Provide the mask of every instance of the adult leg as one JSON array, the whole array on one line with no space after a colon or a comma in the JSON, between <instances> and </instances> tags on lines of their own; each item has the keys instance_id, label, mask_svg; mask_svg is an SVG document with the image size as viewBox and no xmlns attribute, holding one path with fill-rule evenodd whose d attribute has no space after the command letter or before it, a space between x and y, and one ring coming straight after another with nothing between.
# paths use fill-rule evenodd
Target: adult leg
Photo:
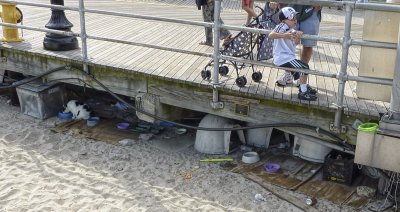
<instances>
[{"instance_id":1,"label":"adult leg","mask_svg":"<svg viewBox=\"0 0 400 212\"><path fill-rule=\"evenodd\" d=\"M214 1L210 2L206 5L202 5L202 13L204 22L212 22L214 21L213 17L214 9ZM213 40L212 28L210 27L205 27L205 31L206 41L201 42L201 43L199 44L212 46Z\"/></svg>"},{"instance_id":2,"label":"adult leg","mask_svg":"<svg viewBox=\"0 0 400 212\"><path fill-rule=\"evenodd\" d=\"M220 40L224 40L223 45L225 45L229 44L229 42L233 39L232 36L231 32L229 30L222 28L220 30ZM220 23L222 24L224 23L222 19L220 19Z\"/></svg>"},{"instance_id":3,"label":"adult leg","mask_svg":"<svg viewBox=\"0 0 400 212\"><path fill-rule=\"evenodd\" d=\"M313 47L306 47L304 45L301 51L300 59L306 64L308 64L310 60L313 53ZM301 75L299 79L299 84L307 84L308 76L309 75Z\"/></svg>"},{"instance_id":4,"label":"adult leg","mask_svg":"<svg viewBox=\"0 0 400 212\"><path fill-rule=\"evenodd\" d=\"M250 23L252 18L257 16L257 15L254 10L254 0L242 0L242 9L246 11L247 15L246 24L247 25Z\"/></svg>"},{"instance_id":5,"label":"adult leg","mask_svg":"<svg viewBox=\"0 0 400 212\"><path fill-rule=\"evenodd\" d=\"M318 35L319 33L320 22L318 17L317 12L314 11L312 16L300 23L299 24L299 30L303 31L304 34L314 35ZM317 45L317 41L316 40L312 40L302 39L301 41L303 46L302 50L300 54L300 58L306 65L310 62L313 52L313 47ZM308 75L302 75L299 80L299 84L307 84Z\"/></svg>"}]
</instances>

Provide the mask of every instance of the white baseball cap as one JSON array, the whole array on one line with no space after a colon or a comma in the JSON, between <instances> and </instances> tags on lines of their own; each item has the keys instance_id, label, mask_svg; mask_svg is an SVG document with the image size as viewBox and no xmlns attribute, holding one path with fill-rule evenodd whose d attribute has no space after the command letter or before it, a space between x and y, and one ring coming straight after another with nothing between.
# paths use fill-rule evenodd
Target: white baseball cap
<instances>
[{"instance_id":1,"label":"white baseball cap","mask_svg":"<svg viewBox=\"0 0 400 212\"><path fill-rule=\"evenodd\" d=\"M297 12L291 7L285 7L283 8L279 11L279 19L282 21L287 19L289 20L293 20L293 19L296 15L297 14L299 13Z\"/></svg>"}]
</instances>

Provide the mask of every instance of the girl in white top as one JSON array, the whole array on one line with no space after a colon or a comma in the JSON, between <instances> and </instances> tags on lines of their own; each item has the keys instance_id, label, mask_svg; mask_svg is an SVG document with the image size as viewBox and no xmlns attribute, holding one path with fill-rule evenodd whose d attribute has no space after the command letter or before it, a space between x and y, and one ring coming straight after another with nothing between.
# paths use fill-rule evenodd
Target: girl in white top
<instances>
[{"instance_id":1,"label":"girl in white top","mask_svg":"<svg viewBox=\"0 0 400 212\"><path fill-rule=\"evenodd\" d=\"M281 23L277 25L273 31L269 34L269 38L274 39L273 50L273 63L278 66L282 67L295 68L309 69L309 66L300 60L297 60L295 53L296 49L296 45L300 43L300 39L303 33L303 32L294 30L296 26L297 22L296 16L297 12L291 7L283 7L279 12L279 18ZM307 84L307 75L302 73L286 71L284 75L276 82L278 86L284 86L293 82L293 79L299 79L300 85L298 97L302 100L313 101L317 99L316 93L318 92Z\"/></svg>"}]
</instances>

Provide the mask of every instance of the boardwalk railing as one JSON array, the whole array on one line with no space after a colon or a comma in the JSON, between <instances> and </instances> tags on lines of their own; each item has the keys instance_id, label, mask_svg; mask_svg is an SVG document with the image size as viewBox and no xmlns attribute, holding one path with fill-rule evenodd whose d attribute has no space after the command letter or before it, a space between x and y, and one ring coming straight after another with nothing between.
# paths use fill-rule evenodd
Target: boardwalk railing
<instances>
[{"instance_id":1,"label":"boardwalk railing","mask_svg":"<svg viewBox=\"0 0 400 212\"><path fill-rule=\"evenodd\" d=\"M346 81L354 81L386 85L392 85L392 95L390 107L390 113L397 117L400 117L400 82L400 37L397 43L392 43L368 41L353 39L350 37L352 17L354 9L396 12L400 12L400 5L369 3L359 3L351 1L302 0L301 4L328 6L337 6L344 7L346 12L344 33L343 37L338 38L309 35L304 34L302 38L341 44L342 46L341 66L339 72L335 73L317 70L293 69L288 70L337 79L339 83L337 99L336 104L337 110L335 114L334 127L336 130L340 130L344 106L343 102L344 98L344 90ZM0 2L13 4L74 11L79 12L81 29L79 33L68 32L3 23L0 23L1 26L11 27L43 32L80 37L82 44L82 61L84 70L88 72L88 61L87 39L91 39L132 45L188 54L200 56L212 57L214 61L218 61L222 59L275 68L280 68L270 63L226 56L220 54L219 48L214 48L213 54L179 49L163 46L102 37L90 35L86 33L85 13L90 13L142 19L146 20L168 22L189 25L201 26L214 28L214 46L218 47L220 40L218 32L220 28L264 34L268 34L270 30L259 29L237 26L221 24L219 20L221 5L221 0L215 0L215 22L211 23L142 15L126 13L89 9L85 8L84 0L79 0L79 7L74 7L34 3L30 2L0 0ZM390 80L371 77L349 76L347 72L349 49L351 45L355 45L393 49L397 49L394 80ZM219 63L214 63L213 80L213 99L212 108L218 108L223 107L218 98L218 87L219 83L218 70ZM279 0L279 2L286 3L300 3L295 0Z\"/></svg>"}]
</instances>

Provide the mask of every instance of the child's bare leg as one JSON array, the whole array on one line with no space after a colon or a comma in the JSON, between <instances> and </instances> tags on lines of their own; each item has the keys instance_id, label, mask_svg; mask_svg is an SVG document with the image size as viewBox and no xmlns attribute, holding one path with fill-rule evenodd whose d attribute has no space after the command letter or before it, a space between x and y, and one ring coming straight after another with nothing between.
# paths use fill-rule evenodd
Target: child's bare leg
<instances>
[{"instance_id":1,"label":"child's bare leg","mask_svg":"<svg viewBox=\"0 0 400 212\"><path fill-rule=\"evenodd\" d=\"M254 10L254 0L249 0L249 4L248 5L244 4L242 4L242 9L246 11L247 15L246 24L247 26L251 21L253 17L257 17L257 15Z\"/></svg>"},{"instance_id":2,"label":"child's bare leg","mask_svg":"<svg viewBox=\"0 0 400 212\"><path fill-rule=\"evenodd\" d=\"M244 5L243 10L245 10L247 14L246 25L247 25L251 22L252 16L252 14L251 16L253 10L249 7L247 6L245 6Z\"/></svg>"},{"instance_id":3,"label":"child's bare leg","mask_svg":"<svg viewBox=\"0 0 400 212\"><path fill-rule=\"evenodd\" d=\"M304 63L308 64L311 59L312 53L313 55L313 47L304 47L303 45L303 47L300 54L300 58ZM299 80L299 84L307 84L308 75L301 75L300 79Z\"/></svg>"},{"instance_id":4,"label":"child's bare leg","mask_svg":"<svg viewBox=\"0 0 400 212\"><path fill-rule=\"evenodd\" d=\"M307 84L307 81L308 75L301 74L300 79L299 77L299 82L300 86L302 84Z\"/></svg>"}]
</instances>

